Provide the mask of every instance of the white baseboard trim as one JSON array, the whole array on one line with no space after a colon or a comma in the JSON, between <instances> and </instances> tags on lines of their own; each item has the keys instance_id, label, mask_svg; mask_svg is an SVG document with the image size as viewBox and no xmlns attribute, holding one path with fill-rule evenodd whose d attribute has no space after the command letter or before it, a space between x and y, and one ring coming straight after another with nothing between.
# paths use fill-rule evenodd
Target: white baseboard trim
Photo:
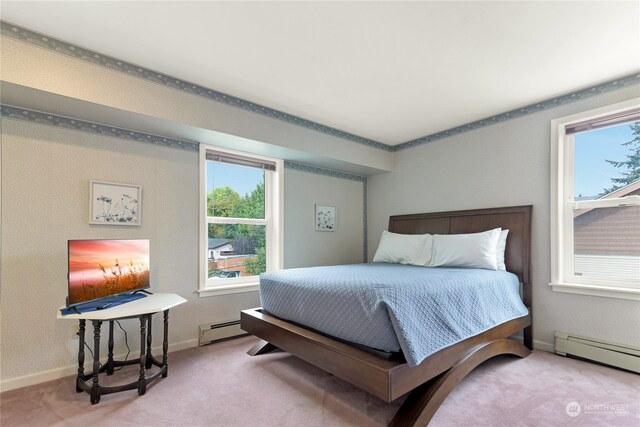
<instances>
[{"instance_id":1,"label":"white baseboard trim","mask_svg":"<svg viewBox=\"0 0 640 427\"><path fill-rule=\"evenodd\" d=\"M533 344L534 350L540 350L550 352L554 352L554 345L549 343L533 339ZM510 338L516 341L523 342L523 338L520 334L515 336L511 336Z\"/></svg>"},{"instance_id":2,"label":"white baseboard trim","mask_svg":"<svg viewBox=\"0 0 640 427\"><path fill-rule=\"evenodd\" d=\"M2 392L33 385L77 374L77 364L49 370L1 381L0 384L0 392ZM192 339L169 345L169 353L198 346L198 339ZM554 353L554 346L553 344L537 340L534 340L534 349L550 352ZM157 354L163 350L158 346L152 349L154 354ZM117 360L124 359L125 353L113 357ZM87 357L87 363L90 364L92 362Z\"/></svg>"},{"instance_id":3,"label":"white baseboard trim","mask_svg":"<svg viewBox=\"0 0 640 427\"><path fill-rule=\"evenodd\" d=\"M537 350L541 350L554 353L554 344L536 340L533 341L534 349Z\"/></svg>"},{"instance_id":4,"label":"white baseboard trim","mask_svg":"<svg viewBox=\"0 0 640 427\"><path fill-rule=\"evenodd\" d=\"M29 386L49 381L58 379L77 374L78 365L76 364L44 371L19 377L9 379L0 381L0 392L3 392L15 389ZM191 339L181 342L170 344L168 351L170 353L198 346L198 339ZM162 346L152 347L152 353L155 355L162 353ZM90 353L85 352L87 366L91 366ZM124 353L113 357L117 360L122 360L126 354Z\"/></svg>"}]
</instances>

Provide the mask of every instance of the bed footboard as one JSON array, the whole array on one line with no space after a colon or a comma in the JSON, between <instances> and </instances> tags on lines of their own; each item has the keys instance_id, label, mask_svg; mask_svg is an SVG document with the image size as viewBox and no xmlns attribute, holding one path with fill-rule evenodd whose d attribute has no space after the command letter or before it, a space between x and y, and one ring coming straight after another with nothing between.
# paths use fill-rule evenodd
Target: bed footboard
<instances>
[{"instance_id":1,"label":"bed footboard","mask_svg":"<svg viewBox=\"0 0 640 427\"><path fill-rule=\"evenodd\" d=\"M257 308L241 311L241 328L263 340L271 346L266 348L264 343L259 343L251 351L260 354L277 347L294 355L360 388L381 399L390 402L413 390L455 366L468 355L471 350L497 340L503 340L521 347L518 351L523 354L529 350L520 343L506 339L530 325L530 316L528 315L504 323L485 332L452 345L430 356L418 366L410 367L404 362L382 359L367 352L296 325L287 322ZM509 351L495 354L513 354L513 347L508 347Z\"/></svg>"},{"instance_id":2,"label":"bed footboard","mask_svg":"<svg viewBox=\"0 0 640 427\"><path fill-rule=\"evenodd\" d=\"M417 426L427 425L451 391L470 373L478 366L487 360L499 355L511 354L523 358L530 354L530 350L522 344L508 339L500 339L476 346L467 353L459 362L446 372L414 389L401 406L390 424L391 427Z\"/></svg>"}]
</instances>

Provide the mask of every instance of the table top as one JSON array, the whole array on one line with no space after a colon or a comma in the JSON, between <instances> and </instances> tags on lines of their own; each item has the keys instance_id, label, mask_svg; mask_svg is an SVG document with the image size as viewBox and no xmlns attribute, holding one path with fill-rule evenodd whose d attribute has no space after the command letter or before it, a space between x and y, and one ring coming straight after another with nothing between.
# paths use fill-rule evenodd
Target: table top
<instances>
[{"instance_id":1,"label":"table top","mask_svg":"<svg viewBox=\"0 0 640 427\"><path fill-rule=\"evenodd\" d=\"M74 314L62 315L59 309L57 312L57 319L73 319L78 320L82 319L89 320L106 320L137 316L145 314L154 313L167 310L181 304L185 303L187 300L177 294L165 293L154 293L143 298L108 308L79 314Z\"/></svg>"}]
</instances>

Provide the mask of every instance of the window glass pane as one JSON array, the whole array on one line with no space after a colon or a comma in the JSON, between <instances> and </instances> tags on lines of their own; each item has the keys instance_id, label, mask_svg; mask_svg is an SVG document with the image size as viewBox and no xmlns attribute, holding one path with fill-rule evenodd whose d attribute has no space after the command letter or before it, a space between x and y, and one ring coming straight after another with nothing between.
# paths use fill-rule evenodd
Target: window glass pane
<instances>
[{"instance_id":1,"label":"window glass pane","mask_svg":"<svg viewBox=\"0 0 640 427\"><path fill-rule=\"evenodd\" d=\"M588 132L579 133L575 135L574 154L574 200L589 200L603 197L616 190L632 183L640 179L640 122L636 122Z\"/></svg>"},{"instance_id":2,"label":"window glass pane","mask_svg":"<svg viewBox=\"0 0 640 427\"><path fill-rule=\"evenodd\" d=\"M625 207L587 209L576 210L574 214L574 274L578 276L640 282L640 206L629 206ZM640 194L640 189L632 193Z\"/></svg>"},{"instance_id":3,"label":"window glass pane","mask_svg":"<svg viewBox=\"0 0 640 427\"><path fill-rule=\"evenodd\" d=\"M640 282L640 206L584 209L574 211L574 274L581 277L606 279L608 281ZM640 189L637 184L640 179L640 121L627 124L576 134L574 141L574 196L576 200L582 200L616 198L640 194Z\"/></svg>"},{"instance_id":4,"label":"window glass pane","mask_svg":"<svg viewBox=\"0 0 640 427\"><path fill-rule=\"evenodd\" d=\"M256 275L266 271L266 248L265 225L227 224L208 224L208 278L219 278L242 277Z\"/></svg>"},{"instance_id":5,"label":"window glass pane","mask_svg":"<svg viewBox=\"0 0 640 427\"><path fill-rule=\"evenodd\" d=\"M228 164L212 161L207 161L207 216L264 219L265 194L264 171L260 169Z\"/></svg>"}]
</instances>

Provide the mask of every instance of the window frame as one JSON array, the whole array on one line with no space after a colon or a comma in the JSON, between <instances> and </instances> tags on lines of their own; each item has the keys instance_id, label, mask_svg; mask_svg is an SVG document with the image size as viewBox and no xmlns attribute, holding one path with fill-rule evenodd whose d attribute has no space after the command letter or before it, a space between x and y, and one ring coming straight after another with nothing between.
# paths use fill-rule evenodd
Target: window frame
<instances>
[{"instance_id":1,"label":"window frame","mask_svg":"<svg viewBox=\"0 0 640 427\"><path fill-rule=\"evenodd\" d=\"M214 219L216 223L264 225L267 256L266 271L274 271L283 268L283 235L284 189L283 176L284 160L223 148L201 142L199 149L199 168L200 172L199 201L199 283L197 291L200 297L257 291L259 287L259 276L247 276L236 278L229 278L220 280L210 279L208 275L208 226ZM207 151L214 151L242 157L275 163L276 167L274 171L265 170L265 219L241 218L211 217L207 216Z\"/></svg>"},{"instance_id":2,"label":"window frame","mask_svg":"<svg viewBox=\"0 0 640 427\"><path fill-rule=\"evenodd\" d=\"M627 101L551 120L551 283L549 284L554 291L577 294L632 300L640 300L640 288L632 288L616 280L607 280L603 278L588 278L574 275L574 261L573 228L574 208L595 208L630 206L640 206L640 197L632 196L612 199L589 201L573 201L574 175L574 135L565 133L566 126L619 113L640 107L640 98L634 98Z\"/></svg>"}]
</instances>

